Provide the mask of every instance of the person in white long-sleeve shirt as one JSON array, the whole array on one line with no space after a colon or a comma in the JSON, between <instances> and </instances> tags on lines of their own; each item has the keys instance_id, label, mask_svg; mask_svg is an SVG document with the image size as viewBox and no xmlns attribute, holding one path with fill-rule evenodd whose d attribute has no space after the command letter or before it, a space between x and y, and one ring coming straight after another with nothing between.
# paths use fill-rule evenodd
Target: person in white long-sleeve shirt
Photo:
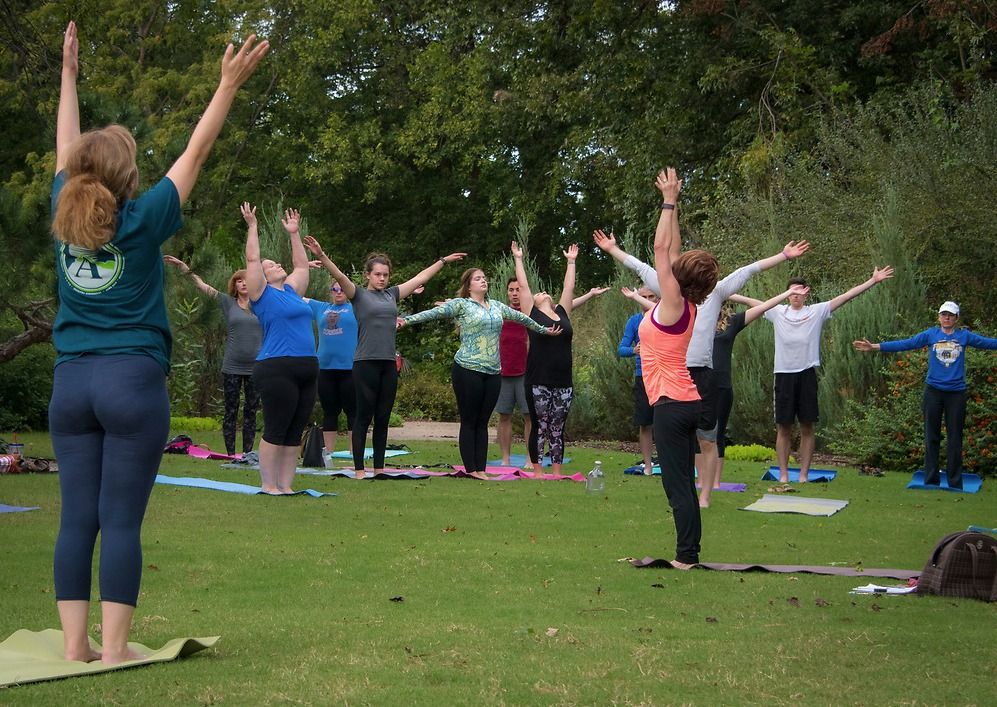
<instances>
[{"instance_id":1,"label":"person in white long-sleeve shirt","mask_svg":"<svg viewBox=\"0 0 997 707\"><path fill-rule=\"evenodd\" d=\"M806 241L790 241L779 253L739 268L718 282L706 300L700 304L687 354L687 365L702 399L701 415L698 424L697 435L700 451L695 458L701 487L699 501L700 507L709 507L711 493L719 464L716 443L718 433L716 407L711 382L713 341L717 322L723 303L729 296L738 292L753 275L803 255L810 248ZM597 229L593 237L597 246L628 268L636 272L647 287L660 296L655 269L637 258L624 252L617 244L614 235ZM673 228L678 238L677 208L665 200L662 205L656 233L667 226ZM664 184L663 171L656 180L656 187L661 191Z\"/></svg>"}]
</instances>

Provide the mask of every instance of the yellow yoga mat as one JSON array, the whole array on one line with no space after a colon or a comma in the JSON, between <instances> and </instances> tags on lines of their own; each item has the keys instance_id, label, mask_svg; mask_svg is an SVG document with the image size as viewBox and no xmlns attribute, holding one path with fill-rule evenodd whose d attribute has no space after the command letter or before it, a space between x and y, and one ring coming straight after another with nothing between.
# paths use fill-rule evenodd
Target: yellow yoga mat
<instances>
[{"instance_id":1,"label":"yellow yoga mat","mask_svg":"<svg viewBox=\"0 0 997 707\"><path fill-rule=\"evenodd\" d=\"M99 661L88 663L66 660L63 656L63 634L61 630L49 629L38 632L20 629L0 644L0 687L105 672L172 660L184 657L213 646L221 637L179 638L171 640L160 649L154 650L137 643L128 643L131 648L146 656L142 659L126 662L112 666L105 666Z\"/></svg>"}]
</instances>

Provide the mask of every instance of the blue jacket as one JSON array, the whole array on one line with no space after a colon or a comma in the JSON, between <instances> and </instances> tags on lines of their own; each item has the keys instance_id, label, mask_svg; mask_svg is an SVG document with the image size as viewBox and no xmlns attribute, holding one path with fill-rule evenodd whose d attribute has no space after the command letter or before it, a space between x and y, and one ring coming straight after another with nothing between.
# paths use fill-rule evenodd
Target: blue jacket
<instances>
[{"instance_id":1,"label":"blue jacket","mask_svg":"<svg viewBox=\"0 0 997 707\"><path fill-rule=\"evenodd\" d=\"M997 339L986 337L976 334L965 328L955 330L950 334L945 334L939 325L906 339L880 343L880 350L884 352L895 352L928 348L928 368L926 383L934 388L947 391L961 391L966 389L964 351L969 346L984 349L997 349Z\"/></svg>"},{"instance_id":2,"label":"blue jacket","mask_svg":"<svg viewBox=\"0 0 997 707\"><path fill-rule=\"evenodd\" d=\"M628 319L625 327L625 331L618 348L618 357L636 357L636 362L635 377L642 377L642 368L640 356L635 354L634 349L639 342L638 329L644 314L639 312Z\"/></svg>"}]
</instances>

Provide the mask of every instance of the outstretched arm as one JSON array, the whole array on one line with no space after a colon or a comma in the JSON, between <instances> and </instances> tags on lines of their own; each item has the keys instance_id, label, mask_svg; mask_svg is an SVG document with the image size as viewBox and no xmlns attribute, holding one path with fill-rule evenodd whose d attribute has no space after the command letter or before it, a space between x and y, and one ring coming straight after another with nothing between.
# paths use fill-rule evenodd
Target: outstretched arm
<instances>
[{"instance_id":1,"label":"outstretched arm","mask_svg":"<svg viewBox=\"0 0 997 707\"><path fill-rule=\"evenodd\" d=\"M567 251L562 251L566 259L566 266L562 292L560 296L559 303L566 312L570 315L572 311L574 298L574 291L576 276L576 261L578 253L578 248L577 244L571 244Z\"/></svg>"},{"instance_id":2,"label":"outstretched arm","mask_svg":"<svg viewBox=\"0 0 997 707\"><path fill-rule=\"evenodd\" d=\"M520 247L516 241L512 241L510 249L514 259L517 282L520 288L520 296L521 308L528 312L533 310L533 295L529 284L524 262L524 250Z\"/></svg>"},{"instance_id":3,"label":"outstretched arm","mask_svg":"<svg viewBox=\"0 0 997 707\"><path fill-rule=\"evenodd\" d=\"M242 215L247 224L247 237L245 250L246 258L246 277L247 293L251 301L255 302L259 299L266 287L266 281L262 266L258 233L258 228L255 210L248 202L243 202L240 207Z\"/></svg>"},{"instance_id":4,"label":"outstretched arm","mask_svg":"<svg viewBox=\"0 0 997 707\"><path fill-rule=\"evenodd\" d=\"M522 312L513 309L503 303L497 302L493 302L493 306L497 307L504 320L512 320L539 334L559 336L562 332L561 327L557 325L546 327L540 324Z\"/></svg>"},{"instance_id":5,"label":"outstretched arm","mask_svg":"<svg viewBox=\"0 0 997 707\"><path fill-rule=\"evenodd\" d=\"M400 299L407 297L420 287L425 285L428 281L442 270L445 264L461 261L467 254L465 253L454 253L440 258L431 265L420 272L414 277L398 286Z\"/></svg>"},{"instance_id":6,"label":"outstretched arm","mask_svg":"<svg viewBox=\"0 0 997 707\"><path fill-rule=\"evenodd\" d=\"M609 287L596 287L591 289L586 293L574 298L572 305L572 309L576 309L590 300L595 297L603 294L609 290Z\"/></svg>"},{"instance_id":7,"label":"outstretched arm","mask_svg":"<svg viewBox=\"0 0 997 707\"><path fill-rule=\"evenodd\" d=\"M892 278L894 273L892 266L886 266L883 268L874 268L872 275L868 280L854 287L830 300L830 308L832 312L839 307L886 279Z\"/></svg>"},{"instance_id":8,"label":"outstretched arm","mask_svg":"<svg viewBox=\"0 0 997 707\"><path fill-rule=\"evenodd\" d=\"M214 298L218 295L218 291L214 288L206 283L196 274L191 269L187 264L171 255L164 255L163 258L164 263L177 268L182 275L189 276L199 291Z\"/></svg>"},{"instance_id":9,"label":"outstretched arm","mask_svg":"<svg viewBox=\"0 0 997 707\"><path fill-rule=\"evenodd\" d=\"M64 32L63 57L56 137L56 173L64 169L71 146L80 137L80 127L77 88L78 68L78 41L76 24L71 21Z\"/></svg>"},{"instance_id":10,"label":"outstretched arm","mask_svg":"<svg viewBox=\"0 0 997 707\"><path fill-rule=\"evenodd\" d=\"M350 278L344 274L326 254L316 239L309 235L304 238L303 244L320 262L324 268L328 271L341 287L348 299L353 300L356 290L356 286Z\"/></svg>"},{"instance_id":11,"label":"outstretched arm","mask_svg":"<svg viewBox=\"0 0 997 707\"><path fill-rule=\"evenodd\" d=\"M796 294L806 296L809 292L809 287L801 285L793 285L782 293L763 302L759 302L745 312L745 326L749 324L756 319L760 318L765 312L771 309L784 300L791 294ZM733 297L727 298L733 300Z\"/></svg>"},{"instance_id":12,"label":"outstretched arm","mask_svg":"<svg viewBox=\"0 0 997 707\"><path fill-rule=\"evenodd\" d=\"M789 241L780 252L767 258L757 261L756 264L761 271L767 270L773 267L797 258L806 253L809 249L809 245L806 239L798 242L794 241Z\"/></svg>"},{"instance_id":13,"label":"outstretched arm","mask_svg":"<svg viewBox=\"0 0 997 707\"><path fill-rule=\"evenodd\" d=\"M727 297L727 300L739 304L745 305L750 307L754 307L762 304L763 301L738 294L732 294Z\"/></svg>"},{"instance_id":14,"label":"outstretched arm","mask_svg":"<svg viewBox=\"0 0 997 707\"><path fill-rule=\"evenodd\" d=\"M635 290L625 287L621 288L621 293L627 298L632 300L638 304L644 312L645 312L651 309L655 306L654 302L642 296Z\"/></svg>"},{"instance_id":15,"label":"outstretched arm","mask_svg":"<svg viewBox=\"0 0 997 707\"><path fill-rule=\"evenodd\" d=\"M612 233L607 236L604 231L598 229L593 232L593 239L598 247L629 269L634 271L641 279L644 285L660 296L656 273L654 268L635 257L626 253L617 246L615 237Z\"/></svg>"},{"instance_id":16,"label":"outstretched arm","mask_svg":"<svg viewBox=\"0 0 997 707\"><path fill-rule=\"evenodd\" d=\"M299 296L303 296L308 287L309 279L309 260L303 246L299 231L300 223L300 213L295 209L287 209L281 222L290 239L293 270L288 274L285 283L291 286Z\"/></svg>"},{"instance_id":17,"label":"outstretched arm","mask_svg":"<svg viewBox=\"0 0 997 707\"><path fill-rule=\"evenodd\" d=\"M222 59L220 82L208 106L194 130L185 150L165 175L175 184L181 204L187 199L225 121L238 90L252 74L270 48L266 39L254 47L257 35L251 34L239 50L235 51L233 45L229 44Z\"/></svg>"}]
</instances>

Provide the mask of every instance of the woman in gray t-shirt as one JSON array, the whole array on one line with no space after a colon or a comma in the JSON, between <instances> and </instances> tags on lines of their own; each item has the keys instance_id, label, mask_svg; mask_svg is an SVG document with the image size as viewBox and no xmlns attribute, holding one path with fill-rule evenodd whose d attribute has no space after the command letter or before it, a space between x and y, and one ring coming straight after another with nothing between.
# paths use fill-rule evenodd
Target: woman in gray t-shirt
<instances>
[{"instance_id":1,"label":"woman in gray t-shirt","mask_svg":"<svg viewBox=\"0 0 997 707\"><path fill-rule=\"evenodd\" d=\"M163 255L164 262L178 268L181 273L190 277L195 286L203 293L217 299L227 324L227 336L222 368L224 407L222 427L225 446L229 455L235 455L236 428L240 398L240 391L244 391L243 423L242 427L243 453L252 451L255 441L257 411L259 406L259 396L252 379L253 366L262 341L262 330L258 320L250 307L245 270L239 270L233 273L228 282L227 293L222 293L206 283L184 262L170 255Z\"/></svg>"},{"instance_id":2,"label":"woman in gray t-shirt","mask_svg":"<svg viewBox=\"0 0 997 707\"><path fill-rule=\"evenodd\" d=\"M368 287L360 288L329 259L317 241L309 236L304 239L304 244L321 262L339 284L352 303L358 326L358 340L354 357L353 378L357 396L355 422L352 432L352 447L355 469L358 478L363 478L366 435L373 420L373 465L375 473L383 470L389 420L397 390L397 376L395 339L399 300L408 296L442 270L445 264L463 259L466 253L454 253L441 258L406 282L389 288L391 262L387 255L376 253L369 254L363 268Z\"/></svg>"}]
</instances>

